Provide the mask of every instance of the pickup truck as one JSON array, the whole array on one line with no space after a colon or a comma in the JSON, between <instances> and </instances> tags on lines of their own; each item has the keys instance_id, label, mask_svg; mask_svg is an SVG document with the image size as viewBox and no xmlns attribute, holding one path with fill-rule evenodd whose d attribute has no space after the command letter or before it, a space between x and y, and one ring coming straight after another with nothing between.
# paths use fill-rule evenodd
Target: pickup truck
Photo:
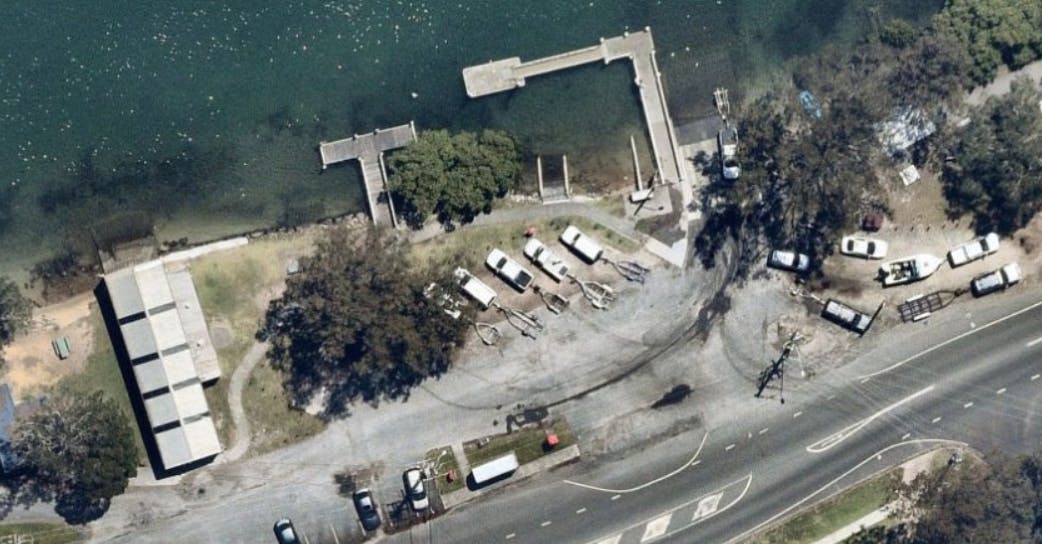
<instances>
[{"instance_id":1,"label":"pickup truck","mask_svg":"<svg viewBox=\"0 0 1042 544\"><path fill-rule=\"evenodd\" d=\"M976 260L981 259L997 251L999 247L999 236L995 233L990 233L986 235L964 243L954 248L949 252L948 257L950 263L952 267L957 267Z\"/></svg>"},{"instance_id":2,"label":"pickup truck","mask_svg":"<svg viewBox=\"0 0 1042 544\"><path fill-rule=\"evenodd\" d=\"M559 282L568 274L568 266L564 261L539 240L535 238L531 238L526 244L523 250L524 255L536 264L550 276Z\"/></svg>"},{"instance_id":3,"label":"pickup truck","mask_svg":"<svg viewBox=\"0 0 1042 544\"><path fill-rule=\"evenodd\" d=\"M560 234L560 241L570 249L580 256L588 263L593 263L600 259L603 253L603 247L597 242L583 233L576 226L570 225Z\"/></svg>"},{"instance_id":4,"label":"pickup truck","mask_svg":"<svg viewBox=\"0 0 1042 544\"><path fill-rule=\"evenodd\" d=\"M486 265L502 279L510 285L520 292L525 291L531 284L533 280L533 275L516 261L497 248L493 248L486 259Z\"/></svg>"},{"instance_id":5,"label":"pickup truck","mask_svg":"<svg viewBox=\"0 0 1042 544\"><path fill-rule=\"evenodd\" d=\"M974 295L978 297L986 295L996 291L1005 289L1019 281L1021 276L1021 271L1018 263L1010 263L999 269L977 277L972 280L971 285L971 289Z\"/></svg>"}]
</instances>

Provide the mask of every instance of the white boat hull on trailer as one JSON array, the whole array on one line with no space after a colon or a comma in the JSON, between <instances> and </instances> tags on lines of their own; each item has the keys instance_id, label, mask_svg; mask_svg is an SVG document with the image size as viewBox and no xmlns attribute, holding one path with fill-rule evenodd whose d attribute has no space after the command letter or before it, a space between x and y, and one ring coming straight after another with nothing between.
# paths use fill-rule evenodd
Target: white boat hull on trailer
<instances>
[{"instance_id":1,"label":"white boat hull on trailer","mask_svg":"<svg viewBox=\"0 0 1042 544\"><path fill-rule=\"evenodd\" d=\"M943 261L935 256L926 254L920 254L887 262L882 264L879 272L882 279L883 286L890 286L903 284L925 279L937 271Z\"/></svg>"}]
</instances>

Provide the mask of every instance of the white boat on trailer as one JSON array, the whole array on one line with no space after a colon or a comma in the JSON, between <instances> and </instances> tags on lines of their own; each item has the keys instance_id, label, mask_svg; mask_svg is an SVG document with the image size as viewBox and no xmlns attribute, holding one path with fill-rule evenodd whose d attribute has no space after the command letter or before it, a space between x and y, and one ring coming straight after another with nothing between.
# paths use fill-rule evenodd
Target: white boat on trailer
<instances>
[{"instance_id":1,"label":"white boat on trailer","mask_svg":"<svg viewBox=\"0 0 1042 544\"><path fill-rule=\"evenodd\" d=\"M941 259L929 254L919 254L883 263L880 268L880 274L884 287L908 283L924 279L937 271L942 263Z\"/></svg>"}]
</instances>

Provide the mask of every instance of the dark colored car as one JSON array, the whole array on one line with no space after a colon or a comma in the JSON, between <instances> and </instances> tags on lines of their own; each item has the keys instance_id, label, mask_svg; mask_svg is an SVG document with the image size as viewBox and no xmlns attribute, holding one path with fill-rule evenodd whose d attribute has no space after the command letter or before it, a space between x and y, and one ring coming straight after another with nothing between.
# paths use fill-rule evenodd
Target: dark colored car
<instances>
[{"instance_id":1,"label":"dark colored car","mask_svg":"<svg viewBox=\"0 0 1042 544\"><path fill-rule=\"evenodd\" d=\"M375 502L369 489L359 489L353 495L353 502L363 528L367 531L373 531L380 527L381 521Z\"/></svg>"},{"instance_id":2,"label":"dark colored car","mask_svg":"<svg viewBox=\"0 0 1042 544\"><path fill-rule=\"evenodd\" d=\"M300 544L301 541L298 537L292 522L287 517L276 522L273 528L276 537L279 544Z\"/></svg>"}]
</instances>

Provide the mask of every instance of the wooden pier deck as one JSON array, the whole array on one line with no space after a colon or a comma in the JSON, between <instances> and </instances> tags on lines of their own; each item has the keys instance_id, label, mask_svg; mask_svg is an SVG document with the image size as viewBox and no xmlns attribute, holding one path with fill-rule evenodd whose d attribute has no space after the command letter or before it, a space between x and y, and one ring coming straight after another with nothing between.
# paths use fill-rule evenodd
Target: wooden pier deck
<instances>
[{"instance_id":1,"label":"wooden pier deck","mask_svg":"<svg viewBox=\"0 0 1042 544\"><path fill-rule=\"evenodd\" d=\"M332 164L358 159L361 167L369 210L374 224L378 225L389 224L396 228L397 222L391 200L386 188L387 176L383 161L383 153L406 146L416 139L414 123L410 123L386 129L377 129L373 132L331 142L320 142L319 149L323 170ZM380 206L381 200L384 205Z\"/></svg>"},{"instance_id":2,"label":"wooden pier deck","mask_svg":"<svg viewBox=\"0 0 1042 544\"><path fill-rule=\"evenodd\" d=\"M635 77L634 82L638 87L651 145L660 179L664 183L685 182L685 171L680 167L681 161L676 138L655 56L654 45L650 28L607 39L601 38L601 44L523 63L518 56L465 68L462 75L469 97L478 97L505 91L524 86L526 78L600 61L607 63L624 58L632 60Z\"/></svg>"}]
</instances>

